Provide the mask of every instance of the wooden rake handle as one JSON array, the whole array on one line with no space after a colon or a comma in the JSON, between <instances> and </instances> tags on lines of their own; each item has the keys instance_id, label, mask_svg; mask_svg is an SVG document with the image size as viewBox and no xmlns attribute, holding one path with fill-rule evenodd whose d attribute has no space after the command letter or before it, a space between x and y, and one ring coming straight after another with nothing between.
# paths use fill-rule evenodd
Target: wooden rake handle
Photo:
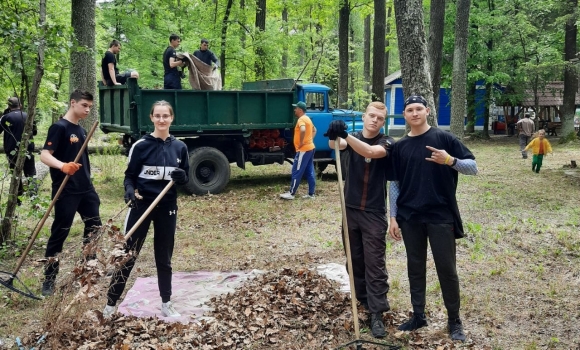
<instances>
[{"instance_id":1,"label":"wooden rake handle","mask_svg":"<svg viewBox=\"0 0 580 350\"><path fill-rule=\"evenodd\" d=\"M351 298L351 304L356 340L360 339L360 332L359 327L358 312L356 304L356 293L354 285L353 269L348 229L344 192L344 186L342 176L342 166L340 160L340 144L338 138L335 141L335 158L341 204L342 217L343 237L347 258L347 263L350 286Z\"/></svg>"},{"instance_id":2,"label":"wooden rake handle","mask_svg":"<svg viewBox=\"0 0 580 350\"><path fill-rule=\"evenodd\" d=\"M142 215L139 219L132 227L124 236L125 242L129 241L128 240L151 212L173 185L175 183L172 179L165 187L161 192L150 205L147 209Z\"/></svg>"}]
</instances>

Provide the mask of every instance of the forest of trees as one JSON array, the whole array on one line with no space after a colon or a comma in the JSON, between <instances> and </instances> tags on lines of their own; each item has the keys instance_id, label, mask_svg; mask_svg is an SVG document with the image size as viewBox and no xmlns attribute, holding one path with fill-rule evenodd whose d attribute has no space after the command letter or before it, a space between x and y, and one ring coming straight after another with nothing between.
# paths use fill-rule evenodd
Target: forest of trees
<instances>
[{"instance_id":1,"label":"forest of trees","mask_svg":"<svg viewBox=\"0 0 580 350\"><path fill-rule=\"evenodd\" d=\"M6 49L0 52L0 94L3 99L17 93L25 103L29 97L40 36L46 37L45 72L37 106L42 118L54 118L64 111L70 83L79 84L74 70L80 70L85 79L96 80L102 55L112 39L119 39L123 45L118 61L119 69L135 69L140 72L140 86L158 89L162 84L163 72L161 58L171 32L182 36L181 50L191 52L197 49L201 38L208 38L212 49L222 60L221 74L226 89L240 88L243 81L292 77L307 81L326 84L337 92L334 104L362 106L370 99L382 99L377 81L400 68L398 42L403 39L396 29L395 1L348 0L312 1L238 1L160 0L110 1L77 0L47 3L47 26L45 31L38 31L39 0L1 0L3 10L0 16L0 46ZM564 80L566 58L564 52L566 23L576 23L577 1L544 0L531 2L517 1L472 0L470 4L467 67L467 91L477 80L510 87L512 94L506 97L515 104L525 88L539 88L545 81ZM445 86L451 87L455 42L456 6L462 2L437 0L427 1L415 0L406 3L423 3L424 23L429 41L428 50L433 62L441 62L431 67L431 79ZM93 29L94 33L73 32L74 21ZM94 78L87 69L78 65L94 64L97 74ZM440 45L429 31L442 30ZM95 8L93 24L90 19L91 11L87 9ZM94 49L86 45L94 37ZM380 24L375 22L375 15L381 18ZM436 23L431 23L431 16L435 16ZM374 65L384 65L380 71ZM495 97L491 88L490 99Z\"/></svg>"},{"instance_id":2,"label":"forest of trees","mask_svg":"<svg viewBox=\"0 0 580 350\"><path fill-rule=\"evenodd\" d=\"M384 99L384 76L401 69L405 94L422 93L432 105L439 98L437 86L452 87L452 133L462 134L464 115L468 118L467 132L473 131L475 83L482 82L486 88L485 105L489 106L495 102L517 105L525 89L540 90L548 81L564 81L563 134L574 138L573 119L578 81L577 25L578 0L456 0L321 0L270 1L264 0L69 0L48 3L44 0L0 0L0 96L4 101L11 96L18 95L30 116L47 123L64 113L70 89L81 88L95 92L102 57L112 39L120 40L123 46L117 60L120 70L135 69L140 73L139 85L146 88L161 88L163 79L162 55L172 32L182 37L180 52L192 52L198 48L201 37L209 40L211 50L220 58L222 79L225 89L239 89L242 82L262 79L297 78L330 86L335 92L332 104L360 109L370 101ZM434 108L429 122L436 126L437 112ZM488 113L485 117L483 135L487 137ZM12 215L8 209L4 221L5 225ZM15 202L13 197L8 204L9 210ZM508 92L501 94L498 86Z\"/></svg>"}]
</instances>

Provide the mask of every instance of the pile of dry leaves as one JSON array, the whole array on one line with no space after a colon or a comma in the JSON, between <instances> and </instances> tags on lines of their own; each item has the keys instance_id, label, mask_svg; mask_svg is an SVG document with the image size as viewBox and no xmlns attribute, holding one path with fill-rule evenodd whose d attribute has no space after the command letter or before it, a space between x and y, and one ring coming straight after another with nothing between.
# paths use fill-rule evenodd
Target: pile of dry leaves
<instances>
[{"instance_id":1,"label":"pile of dry leaves","mask_svg":"<svg viewBox=\"0 0 580 350\"><path fill-rule=\"evenodd\" d=\"M100 311L88 310L76 318L60 317L58 324L47 324L48 335L42 349L218 349L251 348L278 349L331 348L336 347L338 333L351 334L353 327L351 323L350 298L347 294L340 292L336 283L308 269L283 269L266 273L248 281L233 293L213 298L209 304L215 309L209 315L213 320L195 324L168 323L155 319L147 319L117 315L110 320L104 320ZM43 330L23 338L23 344L32 344L47 330Z\"/></svg>"}]
</instances>

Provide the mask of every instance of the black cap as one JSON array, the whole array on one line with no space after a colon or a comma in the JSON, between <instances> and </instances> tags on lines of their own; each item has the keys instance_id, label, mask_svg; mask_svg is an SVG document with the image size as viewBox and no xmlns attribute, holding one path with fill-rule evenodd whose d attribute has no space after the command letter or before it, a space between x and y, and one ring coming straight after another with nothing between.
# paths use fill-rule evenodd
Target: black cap
<instances>
[{"instance_id":1,"label":"black cap","mask_svg":"<svg viewBox=\"0 0 580 350\"><path fill-rule=\"evenodd\" d=\"M11 108L16 108L20 107L20 102L18 98L16 97L10 97L8 100L8 106Z\"/></svg>"},{"instance_id":2,"label":"black cap","mask_svg":"<svg viewBox=\"0 0 580 350\"><path fill-rule=\"evenodd\" d=\"M404 107L405 109L407 105L415 103L419 103L425 105L423 106L427 107L427 102L425 98L419 95L412 95L407 98L404 103Z\"/></svg>"}]
</instances>

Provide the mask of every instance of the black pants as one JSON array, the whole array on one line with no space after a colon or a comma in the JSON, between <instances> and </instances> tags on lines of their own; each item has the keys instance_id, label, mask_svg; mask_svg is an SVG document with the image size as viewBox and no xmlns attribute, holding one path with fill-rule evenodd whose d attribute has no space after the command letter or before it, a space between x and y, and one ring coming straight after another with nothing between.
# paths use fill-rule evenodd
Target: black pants
<instances>
[{"instance_id":1,"label":"black pants","mask_svg":"<svg viewBox=\"0 0 580 350\"><path fill-rule=\"evenodd\" d=\"M386 232L388 227L385 213L371 212L346 207L346 212L349 235L349 240L353 265L353 275L356 297L361 302L367 301L369 308L369 312L374 313L388 311L389 309L386 295L389 289L388 279L388 275L385 264Z\"/></svg>"},{"instance_id":2,"label":"black pants","mask_svg":"<svg viewBox=\"0 0 580 350\"><path fill-rule=\"evenodd\" d=\"M65 241L68 236L76 213L79 213L85 225L83 236L83 243L85 244L89 242L92 234L101 226L101 222L99 214L100 199L94 189L86 193L78 194L61 194L55 204L55 215L51 230L51 235L47 243L45 257L54 257L61 252ZM58 262L48 264L45 268L45 275L47 279L55 279L58 272Z\"/></svg>"},{"instance_id":3,"label":"black pants","mask_svg":"<svg viewBox=\"0 0 580 350\"><path fill-rule=\"evenodd\" d=\"M170 73L164 76L164 89L173 89L180 90L182 89L181 80L179 73Z\"/></svg>"},{"instance_id":4,"label":"black pants","mask_svg":"<svg viewBox=\"0 0 580 350\"><path fill-rule=\"evenodd\" d=\"M28 151L24 162L23 171L24 177L29 178L29 190L31 194L36 194L37 190L36 176L36 172L34 156L32 152ZM17 154L7 154L7 158L9 163L9 169L14 170L16 163L17 158ZM19 182L18 193L18 197L20 197L24 194L22 178ZM20 199L18 199L18 203L20 203Z\"/></svg>"},{"instance_id":5,"label":"black pants","mask_svg":"<svg viewBox=\"0 0 580 350\"><path fill-rule=\"evenodd\" d=\"M406 250L412 307L415 313L421 313L425 312L426 294L426 274L427 246L430 245L440 283L442 294L449 318L459 318L460 294L459 281L456 268L456 244L453 229L453 224L440 224L418 223L403 220L399 221Z\"/></svg>"},{"instance_id":6,"label":"black pants","mask_svg":"<svg viewBox=\"0 0 580 350\"><path fill-rule=\"evenodd\" d=\"M158 277L158 285L162 302L169 302L172 292L172 269L171 262L174 246L175 234L177 218L177 204L175 203L161 204L154 208L127 242L125 248L127 252L133 251L134 256L120 269L115 271L108 290L108 305L114 306L121 296L125 288L127 281L136 261L138 255L146 239L150 224L153 220L154 232L154 253ZM130 209L127 215L125 227L125 232L128 232L144 213L151 203L149 202L137 201L137 207Z\"/></svg>"}]
</instances>

